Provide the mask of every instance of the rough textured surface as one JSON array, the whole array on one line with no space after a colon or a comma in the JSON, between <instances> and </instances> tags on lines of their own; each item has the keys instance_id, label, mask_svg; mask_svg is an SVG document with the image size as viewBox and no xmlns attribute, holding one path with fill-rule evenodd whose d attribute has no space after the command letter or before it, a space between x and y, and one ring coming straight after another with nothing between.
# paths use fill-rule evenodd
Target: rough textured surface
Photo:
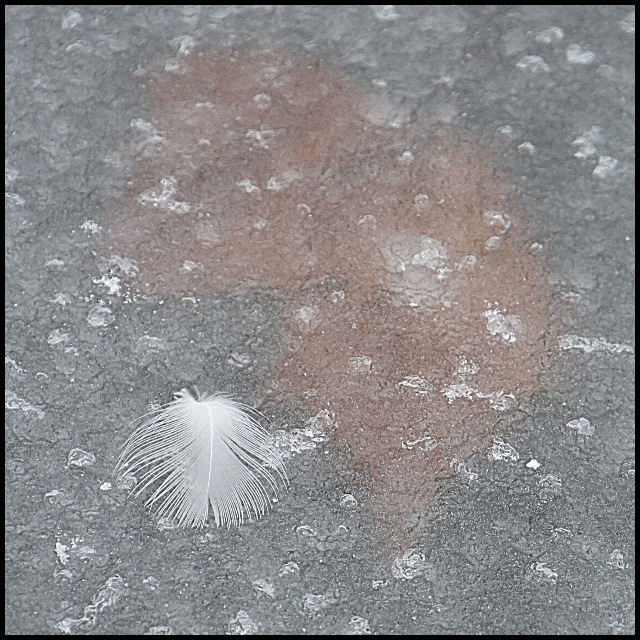
<instances>
[{"instance_id":1,"label":"rough textured surface","mask_svg":"<svg viewBox=\"0 0 640 640\"><path fill-rule=\"evenodd\" d=\"M371 121L380 105L340 79L313 58L269 53L211 57L200 55L180 62L179 69L152 71L143 79L154 97L153 148L139 158L122 212L114 216L105 235L111 253L121 253L137 261L139 295L201 298L218 291L266 289L285 302L285 349L274 354L273 371L264 382L265 391L278 393L274 407L306 396L308 411L331 411L334 441L352 455L355 464L368 465L378 496L371 506L407 544L406 530L418 520L453 457L463 459L487 442L487 437L506 416L527 403L556 340L550 317L551 288L534 253L516 230L526 224L526 215L506 194L489 154L448 127L431 136L419 123L396 128Z\"/></svg>"},{"instance_id":2,"label":"rough textured surface","mask_svg":"<svg viewBox=\"0 0 640 640\"><path fill-rule=\"evenodd\" d=\"M634 13L626 8L413 8L378 6L329 8L170 7L130 8L15 7L7 9L6 250L7 629L8 633L633 633L633 205ZM133 419L184 386L223 391L261 408L286 456L293 486L267 518L235 530L183 531L152 519L109 476Z\"/></svg>"}]
</instances>

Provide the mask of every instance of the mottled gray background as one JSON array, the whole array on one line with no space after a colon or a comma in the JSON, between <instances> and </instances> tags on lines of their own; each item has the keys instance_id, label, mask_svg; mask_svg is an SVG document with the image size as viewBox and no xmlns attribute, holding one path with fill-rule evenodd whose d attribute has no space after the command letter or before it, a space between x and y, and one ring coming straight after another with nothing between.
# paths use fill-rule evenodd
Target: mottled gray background
<instances>
[{"instance_id":1,"label":"mottled gray background","mask_svg":"<svg viewBox=\"0 0 640 640\"><path fill-rule=\"evenodd\" d=\"M11 634L88 633L632 633L634 629L634 471L633 332L635 14L630 7L13 7L6 8L6 538L6 631ZM552 275L566 334L575 335L547 375L530 416L502 438L520 454L517 463L474 457L463 472L446 481L415 545L406 557L413 571L394 571L367 507L348 509L342 479L354 476L348 462L325 443L288 461L293 483L272 515L238 530L161 530L138 503L128 503L109 475L132 419L151 401L167 401L180 386L211 383L254 405L261 400L252 395L280 341L281 304L267 295L248 299L222 295L203 301L197 313L179 302L152 303L105 293L104 274L117 273L126 280L127 264L108 265L110 255L98 251L101 221L121 203L137 149L133 120L150 116L136 75L175 58L186 35L200 51L214 52L253 42L266 42L317 55L386 103L396 122L456 123L468 128L511 171ZM302 427L305 417L284 408L272 418L275 428ZM164 352L158 353L144 335L163 335ZM583 416L590 422L584 433L565 425ZM237 366L235 352L251 353L251 367ZM535 457L540 469L524 466Z\"/></svg>"}]
</instances>

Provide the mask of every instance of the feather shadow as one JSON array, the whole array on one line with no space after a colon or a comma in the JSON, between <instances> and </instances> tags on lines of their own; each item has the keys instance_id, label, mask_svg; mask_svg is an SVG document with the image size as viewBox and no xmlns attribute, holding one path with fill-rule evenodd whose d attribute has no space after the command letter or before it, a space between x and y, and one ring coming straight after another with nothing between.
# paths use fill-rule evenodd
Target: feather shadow
<instances>
[{"instance_id":1,"label":"feather shadow","mask_svg":"<svg viewBox=\"0 0 640 640\"><path fill-rule=\"evenodd\" d=\"M173 401L139 418L140 425L125 443L114 472L119 482L127 476L137 476L138 481L130 495L137 496L149 486L159 483L145 505L156 515L175 521L181 526L203 527L211 510L217 526L239 526L247 517L259 519L270 509L272 496L277 494L278 480L287 486L287 475L282 459L272 444L270 435L250 414L250 408L229 398L211 395L195 398L184 388L176 394Z\"/></svg>"}]
</instances>

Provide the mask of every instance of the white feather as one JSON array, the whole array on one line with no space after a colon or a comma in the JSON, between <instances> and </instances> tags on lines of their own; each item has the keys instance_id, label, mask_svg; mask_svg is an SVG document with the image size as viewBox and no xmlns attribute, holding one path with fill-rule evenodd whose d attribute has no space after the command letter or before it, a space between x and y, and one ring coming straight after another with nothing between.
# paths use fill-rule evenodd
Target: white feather
<instances>
[{"instance_id":1,"label":"white feather","mask_svg":"<svg viewBox=\"0 0 640 640\"><path fill-rule=\"evenodd\" d=\"M246 517L258 518L267 512L271 504L271 495L277 492L277 479L287 483L286 473L282 460L272 445L268 432L248 413L248 407L225 397L205 396L196 399L185 388L176 394L175 400L139 419L143 421L125 443L115 469L119 481L126 476L137 476L138 483L131 493L135 497L151 484L160 483L145 505L158 515L177 522L181 526L202 527L207 520L210 505L217 526L240 525Z\"/></svg>"}]
</instances>

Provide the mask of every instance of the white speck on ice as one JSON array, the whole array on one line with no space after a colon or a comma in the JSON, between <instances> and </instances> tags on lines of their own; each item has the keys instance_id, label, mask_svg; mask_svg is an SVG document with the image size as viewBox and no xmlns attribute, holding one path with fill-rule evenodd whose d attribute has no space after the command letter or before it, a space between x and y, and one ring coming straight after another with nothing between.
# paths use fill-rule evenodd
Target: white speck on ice
<instances>
[{"instance_id":1,"label":"white speck on ice","mask_svg":"<svg viewBox=\"0 0 640 640\"><path fill-rule=\"evenodd\" d=\"M17 396L17 394L11 391L5 390L5 408L9 410L15 410L19 409L28 414L33 412L39 420L44 418L44 412L40 409L27 401Z\"/></svg>"},{"instance_id":2,"label":"white speck on ice","mask_svg":"<svg viewBox=\"0 0 640 640\"><path fill-rule=\"evenodd\" d=\"M479 367L476 363L472 361L468 361L466 357L462 356L460 360L457 372L459 376L464 377L468 375L474 375L478 373Z\"/></svg>"},{"instance_id":3,"label":"white speck on ice","mask_svg":"<svg viewBox=\"0 0 640 640\"><path fill-rule=\"evenodd\" d=\"M16 193L6 192L5 195L5 202L8 207L21 207L25 205L25 201L23 197Z\"/></svg>"},{"instance_id":4,"label":"white speck on ice","mask_svg":"<svg viewBox=\"0 0 640 640\"><path fill-rule=\"evenodd\" d=\"M58 558L59 562L63 565L68 564L70 557L68 551L69 551L69 547L60 543L61 542L56 542L55 548L55 552Z\"/></svg>"},{"instance_id":5,"label":"white speck on ice","mask_svg":"<svg viewBox=\"0 0 640 640\"><path fill-rule=\"evenodd\" d=\"M266 110L271 104L271 98L268 94L264 93L260 93L253 96L253 100L257 107L261 110Z\"/></svg>"},{"instance_id":6,"label":"white speck on ice","mask_svg":"<svg viewBox=\"0 0 640 640\"><path fill-rule=\"evenodd\" d=\"M93 466L96 461L95 455L78 448L74 448L69 452L66 467L69 468L73 466L80 468Z\"/></svg>"},{"instance_id":7,"label":"white speck on ice","mask_svg":"<svg viewBox=\"0 0 640 640\"><path fill-rule=\"evenodd\" d=\"M491 250L496 250L500 248L503 242L503 238L499 236L491 236L486 240L485 244L485 248Z\"/></svg>"},{"instance_id":8,"label":"white speck on ice","mask_svg":"<svg viewBox=\"0 0 640 640\"><path fill-rule=\"evenodd\" d=\"M175 38L170 41L170 45L175 48L179 48L178 49L176 56L188 55L191 53L196 44L195 40L191 36L187 35L183 35Z\"/></svg>"},{"instance_id":9,"label":"white speck on ice","mask_svg":"<svg viewBox=\"0 0 640 640\"><path fill-rule=\"evenodd\" d=\"M535 145L529 141L526 141L517 146L518 152L522 155L527 155L531 156L535 153L536 149Z\"/></svg>"},{"instance_id":10,"label":"white speck on ice","mask_svg":"<svg viewBox=\"0 0 640 640\"><path fill-rule=\"evenodd\" d=\"M408 150L405 150L399 158L399 162L402 164L409 164L414 161L414 156L412 152Z\"/></svg>"},{"instance_id":11,"label":"white speck on ice","mask_svg":"<svg viewBox=\"0 0 640 640\"><path fill-rule=\"evenodd\" d=\"M240 369L247 367L251 363L252 359L248 354L237 351L233 351L227 361L227 363L232 365Z\"/></svg>"},{"instance_id":12,"label":"white speck on ice","mask_svg":"<svg viewBox=\"0 0 640 640\"><path fill-rule=\"evenodd\" d=\"M5 189L8 189L19 176L19 172L15 169L10 167L5 167Z\"/></svg>"},{"instance_id":13,"label":"white speck on ice","mask_svg":"<svg viewBox=\"0 0 640 640\"><path fill-rule=\"evenodd\" d=\"M457 458L453 458L450 462L449 466L456 475L464 476L467 480L469 485L478 480L478 473L472 471L470 467L469 468L465 462L459 462Z\"/></svg>"},{"instance_id":14,"label":"white speck on ice","mask_svg":"<svg viewBox=\"0 0 640 640\"><path fill-rule=\"evenodd\" d=\"M619 569L623 569L628 568L628 564L625 564L624 560L624 556L619 549L614 549L609 558L606 565Z\"/></svg>"},{"instance_id":15,"label":"white speck on ice","mask_svg":"<svg viewBox=\"0 0 640 640\"><path fill-rule=\"evenodd\" d=\"M178 213L185 213L189 211L191 207L190 203L177 201L173 197L177 189L177 182L174 176L169 176L160 180L160 188L151 188L144 191L139 195L138 202L144 206L150 205Z\"/></svg>"},{"instance_id":16,"label":"white speck on ice","mask_svg":"<svg viewBox=\"0 0 640 640\"><path fill-rule=\"evenodd\" d=\"M62 30L70 30L74 28L82 22L82 17L80 13L74 10L72 10L67 12L62 20L61 24Z\"/></svg>"},{"instance_id":17,"label":"white speck on ice","mask_svg":"<svg viewBox=\"0 0 640 640\"><path fill-rule=\"evenodd\" d=\"M597 166L593 169L592 174L593 178L602 179L607 178L615 169L618 163L617 159L607 155L599 156L599 160Z\"/></svg>"},{"instance_id":18,"label":"white speck on ice","mask_svg":"<svg viewBox=\"0 0 640 640\"><path fill-rule=\"evenodd\" d=\"M631 35L635 33L635 11L631 11L626 15L624 19L618 22L618 25L623 32L627 34Z\"/></svg>"},{"instance_id":19,"label":"white speck on ice","mask_svg":"<svg viewBox=\"0 0 640 640\"><path fill-rule=\"evenodd\" d=\"M397 297L397 303L415 307L424 302L432 302L442 301L443 285L441 281L442 273L441 269L447 266L448 252L443 243L431 237L424 235L417 235L402 231L391 236L382 250L389 276L388 284L389 288Z\"/></svg>"},{"instance_id":20,"label":"white speck on ice","mask_svg":"<svg viewBox=\"0 0 640 640\"><path fill-rule=\"evenodd\" d=\"M275 598L275 588L273 584L264 579L257 579L252 582L252 586L255 590L259 592L264 593L269 597L273 599Z\"/></svg>"},{"instance_id":21,"label":"white speck on ice","mask_svg":"<svg viewBox=\"0 0 640 640\"><path fill-rule=\"evenodd\" d=\"M119 277L115 276L110 277L106 275L103 275L98 278L93 278L92 281L93 283L105 286L107 288L109 295L116 295L120 292L121 286L121 280Z\"/></svg>"},{"instance_id":22,"label":"white speck on ice","mask_svg":"<svg viewBox=\"0 0 640 640\"><path fill-rule=\"evenodd\" d=\"M492 335L501 337L504 342L513 343L517 341L518 337L524 333L524 324L519 316L511 314L506 316L494 309L495 310L488 310L483 314L487 321L487 328Z\"/></svg>"},{"instance_id":23,"label":"white speck on ice","mask_svg":"<svg viewBox=\"0 0 640 640\"><path fill-rule=\"evenodd\" d=\"M253 621L246 611L242 610L239 610L235 617L231 619L228 625L227 635L252 635L257 633L259 629L257 624Z\"/></svg>"},{"instance_id":24,"label":"white speck on ice","mask_svg":"<svg viewBox=\"0 0 640 640\"><path fill-rule=\"evenodd\" d=\"M348 624L348 628L347 633L350 635L369 635L372 633L370 627L369 620L364 618L360 616L352 616Z\"/></svg>"},{"instance_id":25,"label":"white speck on ice","mask_svg":"<svg viewBox=\"0 0 640 640\"><path fill-rule=\"evenodd\" d=\"M315 307L302 307L296 312L295 318L299 327L303 329L312 328L315 324L314 320L315 320L318 314L318 309Z\"/></svg>"},{"instance_id":26,"label":"white speck on ice","mask_svg":"<svg viewBox=\"0 0 640 640\"><path fill-rule=\"evenodd\" d=\"M91 308L87 317L87 324L94 327L105 327L111 324L115 319L112 314L112 310L100 303Z\"/></svg>"},{"instance_id":27,"label":"white speck on ice","mask_svg":"<svg viewBox=\"0 0 640 640\"><path fill-rule=\"evenodd\" d=\"M362 226L362 225L370 227L374 229L377 227L377 219L372 214L367 214L361 218L358 222L358 226Z\"/></svg>"},{"instance_id":28,"label":"white speck on ice","mask_svg":"<svg viewBox=\"0 0 640 640\"><path fill-rule=\"evenodd\" d=\"M452 384L442 390L442 392L447 398L450 404L459 398L466 398L471 399L477 390L466 383L462 383L460 384Z\"/></svg>"},{"instance_id":29,"label":"white speck on ice","mask_svg":"<svg viewBox=\"0 0 640 640\"><path fill-rule=\"evenodd\" d=\"M315 416L308 419L302 429L295 429L288 431L283 429L275 431L273 435L274 446L284 450L283 455L287 457L304 452L315 450L319 444L326 440L326 431L335 424L335 414L326 409L321 411Z\"/></svg>"},{"instance_id":30,"label":"white speck on ice","mask_svg":"<svg viewBox=\"0 0 640 640\"><path fill-rule=\"evenodd\" d=\"M109 267L114 267L119 270L127 276L134 277L138 274L139 270L136 261L132 259L127 258L123 258L118 255L112 255L109 260Z\"/></svg>"},{"instance_id":31,"label":"white speck on ice","mask_svg":"<svg viewBox=\"0 0 640 640\"><path fill-rule=\"evenodd\" d=\"M500 461L502 460L516 463L519 459L519 455L513 446L505 442L500 438L495 438L492 445L488 453L488 459L491 461Z\"/></svg>"},{"instance_id":32,"label":"white speck on ice","mask_svg":"<svg viewBox=\"0 0 640 640\"><path fill-rule=\"evenodd\" d=\"M427 194L421 193L415 195L413 201L415 207L419 210L425 209L429 204L429 197Z\"/></svg>"},{"instance_id":33,"label":"white speck on ice","mask_svg":"<svg viewBox=\"0 0 640 640\"><path fill-rule=\"evenodd\" d=\"M403 441L401 445L403 449L408 450L412 450L415 448L421 451L429 452L435 449L439 445L436 439L429 435L426 435L422 437L415 440L409 440Z\"/></svg>"},{"instance_id":34,"label":"white speck on ice","mask_svg":"<svg viewBox=\"0 0 640 640\"><path fill-rule=\"evenodd\" d=\"M406 550L401 557L396 557L392 565L391 571L394 578L401 579L412 580L417 577L426 574L430 574L433 569L432 565L428 563L424 554L420 549L411 548Z\"/></svg>"},{"instance_id":35,"label":"white speck on ice","mask_svg":"<svg viewBox=\"0 0 640 640\"><path fill-rule=\"evenodd\" d=\"M567 49L566 53L567 61L571 64L577 64L584 65L592 63L596 57L594 53L586 49L583 49L579 44L572 44Z\"/></svg>"},{"instance_id":36,"label":"white speck on ice","mask_svg":"<svg viewBox=\"0 0 640 640\"><path fill-rule=\"evenodd\" d=\"M496 411L505 411L514 409L517 404L516 397L512 394L508 394L501 390L501 391L494 392L487 394L476 390L476 397L480 399L488 399L491 408Z\"/></svg>"},{"instance_id":37,"label":"white speck on ice","mask_svg":"<svg viewBox=\"0 0 640 640\"><path fill-rule=\"evenodd\" d=\"M256 185L255 185L248 179L243 179L243 180L236 182L236 186L244 188L247 193L255 192L260 193L261 189Z\"/></svg>"},{"instance_id":38,"label":"white speck on ice","mask_svg":"<svg viewBox=\"0 0 640 640\"><path fill-rule=\"evenodd\" d=\"M510 125L504 125L498 129L498 133L507 137L513 140L516 136L513 127Z\"/></svg>"},{"instance_id":39,"label":"white speck on ice","mask_svg":"<svg viewBox=\"0 0 640 640\"><path fill-rule=\"evenodd\" d=\"M525 55L517 62L516 67L523 70L530 71L531 73L550 72L550 67L541 56L535 55Z\"/></svg>"},{"instance_id":40,"label":"white speck on ice","mask_svg":"<svg viewBox=\"0 0 640 640\"><path fill-rule=\"evenodd\" d=\"M335 604L338 600L332 595L319 594L319 595L307 593L304 597L303 609L308 612L317 613L329 606Z\"/></svg>"},{"instance_id":41,"label":"white speck on ice","mask_svg":"<svg viewBox=\"0 0 640 640\"><path fill-rule=\"evenodd\" d=\"M348 369L349 373L358 374L362 374L367 373L371 371L372 365L372 358L368 356L363 355L350 358L348 362Z\"/></svg>"},{"instance_id":42,"label":"white speck on ice","mask_svg":"<svg viewBox=\"0 0 640 640\"><path fill-rule=\"evenodd\" d=\"M279 571L279 576L282 577L286 575L291 575L295 574L300 573L300 569L298 564L294 561L290 561L282 566Z\"/></svg>"},{"instance_id":43,"label":"white speck on ice","mask_svg":"<svg viewBox=\"0 0 640 640\"><path fill-rule=\"evenodd\" d=\"M499 211L486 211L483 215L484 222L490 226L502 226L501 233L506 233L512 225L512 221L510 216L506 213Z\"/></svg>"},{"instance_id":44,"label":"white speck on ice","mask_svg":"<svg viewBox=\"0 0 640 640\"><path fill-rule=\"evenodd\" d=\"M276 177L270 177L267 183L267 189L270 190L276 191L280 191L284 188L281 182L280 183Z\"/></svg>"},{"instance_id":45,"label":"white speck on ice","mask_svg":"<svg viewBox=\"0 0 640 640\"><path fill-rule=\"evenodd\" d=\"M246 137L249 141L252 148L256 148L269 149L269 145L275 134L275 130L265 129L263 130L251 129L247 131L245 138Z\"/></svg>"},{"instance_id":46,"label":"white speck on ice","mask_svg":"<svg viewBox=\"0 0 640 640\"><path fill-rule=\"evenodd\" d=\"M433 387L426 379L416 375L409 375L399 382L397 386L412 389L417 396L427 396L431 394Z\"/></svg>"},{"instance_id":47,"label":"white speck on ice","mask_svg":"<svg viewBox=\"0 0 640 640\"><path fill-rule=\"evenodd\" d=\"M392 21L400 18L400 15L396 11L395 5L369 5L373 12L376 18L382 21Z\"/></svg>"},{"instance_id":48,"label":"white speck on ice","mask_svg":"<svg viewBox=\"0 0 640 640\"><path fill-rule=\"evenodd\" d=\"M535 41L544 44L553 44L551 43L562 41L564 37L563 29L554 26L544 30L535 36Z\"/></svg>"},{"instance_id":49,"label":"white speck on ice","mask_svg":"<svg viewBox=\"0 0 640 640\"><path fill-rule=\"evenodd\" d=\"M54 346L58 344L67 342L69 340L70 334L62 331L62 329L55 329L48 335L47 342L50 346Z\"/></svg>"},{"instance_id":50,"label":"white speck on ice","mask_svg":"<svg viewBox=\"0 0 640 640\"><path fill-rule=\"evenodd\" d=\"M578 147L578 149L574 154L575 157L579 159L584 159L598 155L597 146L601 144L604 140L602 133L602 129L598 126L592 126L589 130L583 133L574 140L571 144Z\"/></svg>"},{"instance_id":51,"label":"white speck on ice","mask_svg":"<svg viewBox=\"0 0 640 640\"><path fill-rule=\"evenodd\" d=\"M528 462L524 465L528 468L533 469L534 471L540 468L541 464L534 458L533 458Z\"/></svg>"},{"instance_id":52,"label":"white speck on ice","mask_svg":"<svg viewBox=\"0 0 640 640\"><path fill-rule=\"evenodd\" d=\"M619 353L634 353L634 348L630 345L608 342L604 337L594 338L588 338L570 334L559 336L560 347L564 350L569 350L576 349L584 351L586 353L600 352Z\"/></svg>"},{"instance_id":53,"label":"white speck on ice","mask_svg":"<svg viewBox=\"0 0 640 640\"><path fill-rule=\"evenodd\" d=\"M184 260L182 267L178 270L182 274L186 274L195 271L202 271L202 266L190 260Z\"/></svg>"},{"instance_id":54,"label":"white speck on ice","mask_svg":"<svg viewBox=\"0 0 640 640\"><path fill-rule=\"evenodd\" d=\"M301 174L294 170L286 170L280 178L275 177L270 177L267 183L267 190L279 191L291 185L293 182L302 178Z\"/></svg>"},{"instance_id":55,"label":"white speck on ice","mask_svg":"<svg viewBox=\"0 0 640 640\"><path fill-rule=\"evenodd\" d=\"M565 425L569 428L575 430L581 435L590 436L595 433L595 429L591 423L585 418L583 417L579 419L572 420Z\"/></svg>"},{"instance_id":56,"label":"white speck on ice","mask_svg":"<svg viewBox=\"0 0 640 640\"><path fill-rule=\"evenodd\" d=\"M88 233L94 234L100 232L101 228L99 224L92 220L87 220L79 227Z\"/></svg>"},{"instance_id":57,"label":"white speck on ice","mask_svg":"<svg viewBox=\"0 0 640 640\"><path fill-rule=\"evenodd\" d=\"M530 569L535 573L533 574L539 574L539 576L554 583L557 583L558 574L546 566L546 563L535 562L530 565Z\"/></svg>"},{"instance_id":58,"label":"white speck on ice","mask_svg":"<svg viewBox=\"0 0 640 640\"><path fill-rule=\"evenodd\" d=\"M342 494L340 501L340 507L347 510L353 511L358 508L358 503L355 497L351 494Z\"/></svg>"},{"instance_id":59,"label":"white speck on ice","mask_svg":"<svg viewBox=\"0 0 640 640\"><path fill-rule=\"evenodd\" d=\"M456 266L457 269L469 268L473 267L477 264L478 260L477 256L473 254L467 254Z\"/></svg>"},{"instance_id":60,"label":"white speck on ice","mask_svg":"<svg viewBox=\"0 0 640 640\"><path fill-rule=\"evenodd\" d=\"M562 487L562 482L561 478L557 476L552 474L548 474L542 478L538 481L538 485L544 489L550 490L555 493L559 491Z\"/></svg>"}]
</instances>

